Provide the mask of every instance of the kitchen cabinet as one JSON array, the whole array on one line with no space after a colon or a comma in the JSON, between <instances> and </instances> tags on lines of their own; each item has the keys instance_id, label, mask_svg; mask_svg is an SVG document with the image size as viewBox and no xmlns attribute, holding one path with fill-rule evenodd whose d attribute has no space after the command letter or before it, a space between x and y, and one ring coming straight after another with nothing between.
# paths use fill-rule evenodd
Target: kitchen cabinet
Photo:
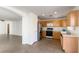
<instances>
[{"instance_id":1,"label":"kitchen cabinet","mask_svg":"<svg viewBox=\"0 0 79 59\"><path fill-rule=\"evenodd\" d=\"M67 26L79 26L79 11L72 11L68 13L67 18Z\"/></svg>"},{"instance_id":2,"label":"kitchen cabinet","mask_svg":"<svg viewBox=\"0 0 79 59\"><path fill-rule=\"evenodd\" d=\"M63 49L63 38L64 37L60 36L60 40L62 49Z\"/></svg>"},{"instance_id":3,"label":"kitchen cabinet","mask_svg":"<svg viewBox=\"0 0 79 59\"><path fill-rule=\"evenodd\" d=\"M67 20L61 20L61 25L62 23L61 27L67 27Z\"/></svg>"},{"instance_id":4,"label":"kitchen cabinet","mask_svg":"<svg viewBox=\"0 0 79 59\"><path fill-rule=\"evenodd\" d=\"M54 30L53 34L53 38L56 39L60 39L61 33L59 32L55 32Z\"/></svg>"},{"instance_id":5,"label":"kitchen cabinet","mask_svg":"<svg viewBox=\"0 0 79 59\"><path fill-rule=\"evenodd\" d=\"M38 21L40 22L41 25L42 23L42 27L47 27L47 23L52 23L54 27L59 27L66 26L66 23L64 22L67 22L63 19L59 19L53 20L54 19L50 20L42 20ZM63 20L64 20L64 21L63 22Z\"/></svg>"},{"instance_id":6,"label":"kitchen cabinet","mask_svg":"<svg viewBox=\"0 0 79 59\"><path fill-rule=\"evenodd\" d=\"M63 50L68 53L77 53L78 51L78 38L76 37L63 37L63 43L62 47L63 45Z\"/></svg>"},{"instance_id":7,"label":"kitchen cabinet","mask_svg":"<svg viewBox=\"0 0 79 59\"><path fill-rule=\"evenodd\" d=\"M42 31L42 36L41 34L42 38L44 38L46 37L46 31Z\"/></svg>"},{"instance_id":8,"label":"kitchen cabinet","mask_svg":"<svg viewBox=\"0 0 79 59\"><path fill-rule=\"evenodd\" d=\"M46 27L47 21L39 21L39 23L40 23L42 27Z\"/></svg>"},{"instance_id":9,"label":"kitchen cabinet","mask_svg":"<svg viewBox=\"0 0 79 59\"><path fill-rule=\"evenodd\" d=\"M56 27L61 27L61 23L62 25L61 20L53 20L53 26Z\"/></svg>"},{"instance_id":10,"label":"kitchen cabinet","mask_svg":"<svg viewBox=\"0 0 79 59\"><path fill-rule=\"evenodd\" d=\"M77 19L77 24L79 27L79 10L77 13L78 21Z\"/></svg>"}]
</instances>

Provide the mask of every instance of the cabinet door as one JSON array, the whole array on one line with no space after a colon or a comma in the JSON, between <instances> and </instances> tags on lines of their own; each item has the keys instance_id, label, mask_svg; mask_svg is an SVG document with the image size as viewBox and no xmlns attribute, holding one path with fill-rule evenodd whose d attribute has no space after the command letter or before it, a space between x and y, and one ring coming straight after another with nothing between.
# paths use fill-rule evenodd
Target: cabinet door
<instances>
[{"instance_id":1,"label":"cabinet door","mask_svg":"<svg viewBox=\"0 0 79 59\"><path fill-rule=\"evenodd\" d=\"M39 21L39 23L40 23L42 27L46 27L47 22L45 21Z\"/></svg>"},{"instance_id":2,"label":"cabinet door","mask_svg":"<svg viewBox=\"0 0 79 59\"><path fill-rule=\"evenodd\" d=\"M62 27L66 27L67 25L67 20L63 20L61 21Z\"/></svg>"},{"instance_id":3,"label":"cabinet door","mask_svg":"<svg viewBox=\"0 0 79 59\"><path fill-rule=\"evenodd\" d=\"M77 13L78 21L77 22L77 26L79 26L79 10Z\"/></svg>"},{"instance_id":4,"label":"cabinet door","mask_svg":"<svg viewBox=\"0 0 79 59\"><path fill-rule=\"evenodd\" d=\"M61 21L59 20L54 20L53 22L53 26L57 27L61 27Z\"/></svg>"},{"instance_id":5,"label":"cabinet door","mask_svg":"<svg viewBox=\"0 0 79 59\"><path fill-rule=\"evenodd\" d=\"M44 28L45 27L47 26L47 21L43 21L42 23Z\"/></svg>"},{"instance_id":6,"label":"cabinet door","mask_svg":"<svg viewBox=\"0 0 79 59\"><path fill-rule=\"evenodd\" d=\"M67 26L78 26L78 11L74 11L70 12L67 16Z\"/></svg>"},{"instance_id":7,"label":"cabinet door","mask_svg":"<svg viewBox=\"0 0 79 59\"><path fill-rule=\"evenodd\" d=\"M61 33L59 32L53 32L53 38L56 39L60 39Z\"/></svg>"},{"instance_id":8,"label":"cabinet door","mask_svg":"<svg viewBox=\"0 0 79 59\"><path fill-rule=\"evenodd\" d=\"M65 52L69 53L73 53L78 52L78 38L76 37L64 37L63 40L63 48L65 51Z\"/></svg>"},{"instance_id":9,"label":"cabinet door","mask_svg":"<svg viewBox=\"0 0 79 59\"><path fill-rule=\"evenodd\" d=\"M66 18L67 18L67 22L66 20L67 24L66 22L67 26L70 26L70 15L68 14Z\"/></svg>"},{"instance_id":10,"label":"cabinet door","mask_svg":"<svg viewBox=\"0 0 79 59\"><path fill-rule=\"evenodd\" d=\"M42 31L42 38L45 38L46 36L46 31Z\"/></svg>"}]
</instances>

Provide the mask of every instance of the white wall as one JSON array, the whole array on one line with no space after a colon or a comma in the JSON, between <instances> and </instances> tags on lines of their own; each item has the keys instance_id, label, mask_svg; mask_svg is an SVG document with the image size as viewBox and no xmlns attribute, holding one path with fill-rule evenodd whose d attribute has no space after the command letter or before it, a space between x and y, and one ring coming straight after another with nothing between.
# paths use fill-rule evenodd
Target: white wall
<instances>
[{"instance_id":1,"label":"white wall","mask_svg":"<svg viewBox=\"0 0 79 59\"><path fill-rule=\"evenodd\" d=\"M11 25L10 26L10 33L11 35L15 35L22 36L22 21L3 21L5 22L0 21L0 34L7 34L7 24Z\"/></svg>"},{"instance_id":2,"label":"white wall","mask_svg":"<svg viewBox=\"0 0 79 59\"><path fill-rule=\"evenodd\" d=\"M11 25L10 25L11 27L10 27L10 34L12 34L12 35L21 35L22 34L22 44L32 44L37 41L38 39L37 39L37 21L38 21L38 19L36 15L32 13L27 13L27 12L22 11L15 8L11 8L11 7L3 7L5 8L8 9L20 15L20 16L22 16L22 23L20 24L20 22L17 22L15 21L11 23ZM22 24L22 28L21 28L21 24ZM22 29L22 30L21 30Z\"/></svg>"},{"instance_id":3,"label":"white wall","mask_svg":"<svg viewBox=\"0 0 79 59\"><path fill-rule=\"evenodd\" d=\"M9 21L2 21L4 22L0 21L0 34L7 34L7 24L11 24L11 22Z\"/></svg>"},{"instance_id":4,"label":"white wall","mask_svg":"<svg viewBox=\"0 0 79 59\"><path fill-rule=\"evenodd\" d=\"M0 34L6 34L6 29L7 31L6 26L7 24L5 22L1 22L0 20Z\"/></svg>"},{"instance_id":5,"label":"white wall","mask_svg":"<svg viewBox=\"0 0 79 59\"><path fill-rule=\"evenodd\" d=\"M19 21L12 21L12 25L11 23L10 27L11 25L10 30L11 30L10 33L11 35L15 35L22 36L22 21L21 20Z\"/></svg>"},{"instance_id":6,"label":"white wall","mask_svg":"<svg viewBox=\"0 0 79 59\"><path fill-rule=\"evenodd\" d=\"M25 15L23 16L22 21L22 44L32 44L38 40L37 37L37 22L38 20L36 15L32 13L31 13L27 15Z\"/></svg>"}]
</instances>

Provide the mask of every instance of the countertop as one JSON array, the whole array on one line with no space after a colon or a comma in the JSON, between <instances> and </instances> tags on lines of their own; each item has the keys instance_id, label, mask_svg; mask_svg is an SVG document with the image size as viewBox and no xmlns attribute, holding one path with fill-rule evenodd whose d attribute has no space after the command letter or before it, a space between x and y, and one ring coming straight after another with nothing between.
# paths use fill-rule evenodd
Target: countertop
<instances>
[{"instance_id":1,"label":"countertop","mask_svg":"<svg viewBox=\"0 0 79 59\"><path fill-rule=\"evenodd\" d=\"M68 34L66 33L62 33L61 31L62 36L65 37L79 37L79 35L75 33Z\"/></svg>"}]
</instances>

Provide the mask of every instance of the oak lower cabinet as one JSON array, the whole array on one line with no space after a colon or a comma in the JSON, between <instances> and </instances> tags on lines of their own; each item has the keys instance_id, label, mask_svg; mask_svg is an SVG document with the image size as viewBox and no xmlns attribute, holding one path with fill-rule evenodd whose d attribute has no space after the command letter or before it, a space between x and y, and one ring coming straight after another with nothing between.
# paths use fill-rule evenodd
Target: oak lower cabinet
<instances>
[{"instance_id":1,"label":"oak lower cabinet","mask_svg":"<svg viewBox=\"0 0 79 59\"><path fill-rule=\"evenodd\" d=\"M63 49L63 38L64 37L60 36L60 40L62 49Z\"/></svg>"},{"instance_id":2,"label":"oak lower cabinet","mask_svg":"<svg viewBox=\"0 0 79 59\"><path fill-rule=\"evenodd\" d=\"M59 32L55 32L57 31L53 32L53 38L56 39L60 39L61 33Z\"/></svg>"},{"instance_id":3,"label":"oak lower cabinet","mask_svg":"<svg viewBox=\"0 0 79 59\"><path fill-rule=\"evenodd\" d=\"M63 37L63 50L68 53L77 53L78 51L78 38L76 37Z\"/></svg>"},{"instance_id":4,"label":"oak lower cabinet","mask_svg":"<svg viewBox=\"0 0 79 59\"><path fill-rule=\"evenodd\" d=\"M42 31L42 36L41 34L42 38L44 38L46 37L46 31Z\"/></svg>"}]
</instances>

